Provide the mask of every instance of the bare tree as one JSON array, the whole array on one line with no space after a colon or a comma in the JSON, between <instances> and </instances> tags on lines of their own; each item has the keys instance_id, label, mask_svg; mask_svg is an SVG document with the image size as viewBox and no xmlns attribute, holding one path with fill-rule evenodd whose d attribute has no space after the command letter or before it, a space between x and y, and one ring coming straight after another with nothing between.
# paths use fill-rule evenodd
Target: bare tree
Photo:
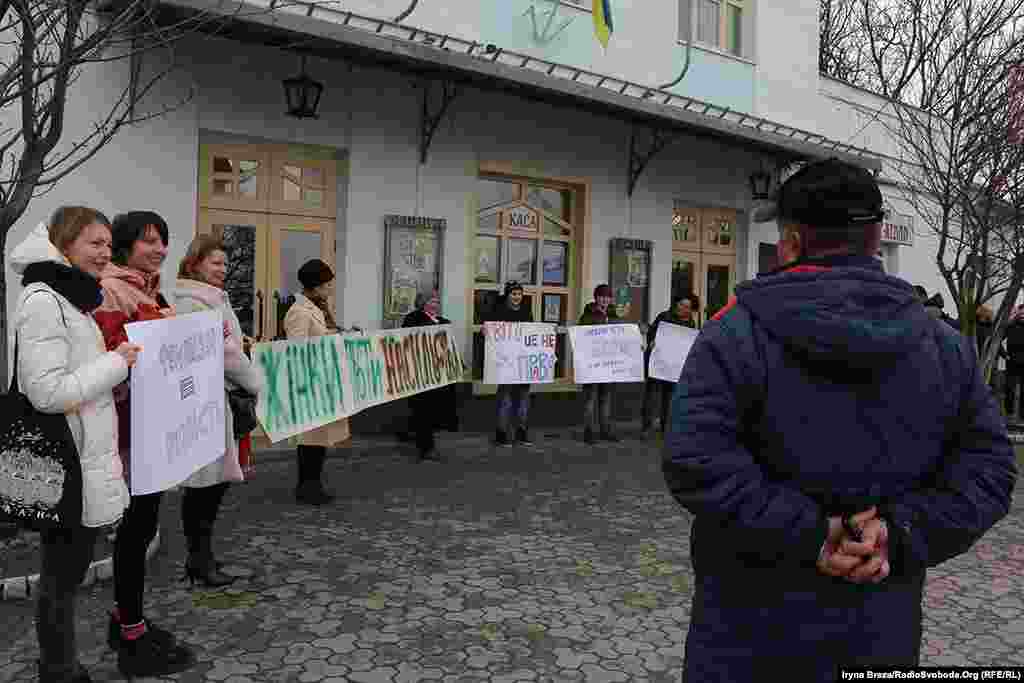
<instances>
[{"instance_id":1,"label":"bare tree","mask_svg":"<svg viewBox=\"0 0 1024 683\"><path fill-rule=\"evenodd\" d=\"M200 32L216 33L220 27L247 12L254 14L275 10L238 8L231 14L196 11L185 15L162 13L158 0L0 0L0 253L6 253L6 240L12 226L23 216L32 199L52 189L62 179L75 172L126 127L159 117L190 100L191 91L169 101L156 92L156 86L178 67L174 48L183 37ZM88 102L96 117L86 133L73 139L65 139L66 102L80 76L88 69L108 68L104 75L116 74L109 66L117 63L125 65L127 74L117 96ZM0 268L0 379L7 374L7 325L5 272ZM275 4L277 10L290 3L282 0Z\"/></svg>"},{"instance_id":2,"label":"bare tree","mask_svg":"<svg viewBox=\"0 0 1024 683\"><path fill-rule=\"evenodd\" d=\"M819 0L819 72L853 85L870 88L869 78L872 72L868 63L863 37L860 28L858 0Z\"/></svg>"},{"instance_id":3,"label":"bare tree","mask_svg":"<svg viewBox=\"0 0 1024 683\"><path fill-rule=\"evenodd\" d=\"M1020 28L1024 13L1024 0L859 0L859 38L873 70L870 79L878 93L891 100L890 114L879 117L899 146L902 159L891 166L901 180L904 193L938 241L935 262L959 308L961 332L972 338L976 333L976 313L979 305L1002 295L993 333L979 355L985 377L991 377L1010 312L1024 281L1024 151L1020 143L1022 82L1019 69L1024 60L1024 33Z\"/></svg>"}]
</instances>

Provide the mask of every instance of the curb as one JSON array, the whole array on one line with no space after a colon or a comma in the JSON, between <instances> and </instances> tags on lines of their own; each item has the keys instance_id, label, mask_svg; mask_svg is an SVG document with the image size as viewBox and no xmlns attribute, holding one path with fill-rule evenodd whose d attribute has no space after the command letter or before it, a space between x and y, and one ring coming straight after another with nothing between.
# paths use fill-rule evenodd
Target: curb
<instances>
[{"instance_id":1,"label":"curb","mask_svg":"<svg viewBox=\"0 0 1024 683\"><path fill-rule=\"evenodd\" d=\"M36 587L39 580L39 574L5 579L0 583L0 602L10 600L26 600L34 597ZM98 582L109 580L113 575L113 560L111 556L103 559L92 562L87 570L86 574L81 586L88 587ZM150 560L160 547L161 539L161 533L158 529L146 552L146 561Z\"/></svg>"}]
</instances>

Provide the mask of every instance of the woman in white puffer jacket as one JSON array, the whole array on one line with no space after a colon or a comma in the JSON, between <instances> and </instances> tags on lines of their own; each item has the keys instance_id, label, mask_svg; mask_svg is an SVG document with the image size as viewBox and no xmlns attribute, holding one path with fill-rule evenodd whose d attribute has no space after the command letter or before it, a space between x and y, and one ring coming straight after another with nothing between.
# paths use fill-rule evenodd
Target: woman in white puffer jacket
<instances>
[{"instance_id":1,"label":"woman in white puffer jacket","mask_svg":"<svg viewBox=\"0 0 1024 683\"><path fill-rule=\"evenodd\" d=\"M100 330L91 315L103 298L98 278L111 256L110 222L102 213L85 207L61 207L47 225L41 223L10 255L10 267L24 277L15 319L18 382L21 390L40 413L65 413L82 465L82 518L80 526L45 531L41 536L42 555L36 625L40 648L39 680L82 683L91 680L76 659L74 611L76 592L90 564L99 528L117 521L130 501L118 454L116 421L112 389L126 379L140 348L127 343L108 353Z\"/></svg>"}]
</instances>

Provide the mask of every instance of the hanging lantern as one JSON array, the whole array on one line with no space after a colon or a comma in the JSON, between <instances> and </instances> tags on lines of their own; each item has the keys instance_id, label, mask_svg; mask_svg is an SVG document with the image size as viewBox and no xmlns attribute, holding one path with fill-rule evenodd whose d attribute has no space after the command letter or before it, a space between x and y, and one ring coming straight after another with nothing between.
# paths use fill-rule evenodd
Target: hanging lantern
<instances>
[{"instance_id":1,"label":"hanging lantern","mask_svg":"<svg viewBox=\"0 0 1024 683\"><path fill-rule=\"evenodd\" d=\"M324 88L323 84L309 77L306 73L306 56L301 57L301 73L297 76L283 81L287 107L287 115L299 118L318 118L317 111Z\"/></svg>"}]
</instances>

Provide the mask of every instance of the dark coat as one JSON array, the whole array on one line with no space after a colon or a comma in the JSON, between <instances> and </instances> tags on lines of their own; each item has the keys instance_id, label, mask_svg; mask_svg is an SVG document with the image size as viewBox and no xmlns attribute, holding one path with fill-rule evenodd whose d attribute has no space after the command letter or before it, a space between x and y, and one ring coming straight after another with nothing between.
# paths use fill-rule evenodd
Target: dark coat
<instances>
[{"instance_id":1,"label":"dark coat","mask_svg":"<svg viewBox=\"0 0 1024 683\"><path fill-rule=\"evenodd\" d=\"M508 305L507 301L504 297L498 300L494 307L484 318L484 322L534 322L532 310L525 305L525 300L516 311Z\"/></svg>"},{"instance_id":2,"label":"dark coat","mask_svg":"<svg viewBox=\"0 0 1024 683\"><path fill-rule=\"evenodd\" d=\"M458 431L457 383L422 392L409 397L409 405L415 420L423 420L431 425L435 429L441 429L451 431ZM407 314L403 320L402 327L414 327L432 325L449 325L451 321L441 316L437 316L437 323L433 322L420 308Z\"/></svg>"},{"instance_id":3,"label":"dark coat","mask_svg":"<svg viewBox=\"0 0 1024 683\"><path fill-rule=\"evenodd\" d=\"M918 662L924 571L964 552L1008 512L1016 474L1015 458L998 405L980 373L976 357L965 337L927 315L908 283L887 275L871 258L838 257L760 278L738 288L738 303L719 320L706 324L686 361L675 395L662 467L671 494L694 515L690 554L697 578L685 657L684 681L709 683L757 680L772 662L800 667L791 680L833 682L836 664L906 666ZM820 574L814 565L827 534L826 517L865 509L877 504L890 529L891 576L878 585L859 586Z\"/></svg>"},{"instance_id":4,"label":"dark coat","mask_svg":"<svg viewBox=\"0 0 1024 683\"><path fill-rule=\"evenodd\" d=\"M1005 335L1008 364L1018 365L1024 365L1024 319L1017 319L1010 323L1007 327Z\"/></svg>"},{"instance_id":5,"label":"dark coat","mask_svg":"<svg viewBox=\"0 0 1024 683\"><path fill-rule=\"evenodd\" d=\"M609 305L605 313L601 313L597 308L595 303L591 302L585 306L584 311L579 320L578 325L591 325L614 324L621 322L614 309L614 305Z\"/></svg>"}]
</instances>

